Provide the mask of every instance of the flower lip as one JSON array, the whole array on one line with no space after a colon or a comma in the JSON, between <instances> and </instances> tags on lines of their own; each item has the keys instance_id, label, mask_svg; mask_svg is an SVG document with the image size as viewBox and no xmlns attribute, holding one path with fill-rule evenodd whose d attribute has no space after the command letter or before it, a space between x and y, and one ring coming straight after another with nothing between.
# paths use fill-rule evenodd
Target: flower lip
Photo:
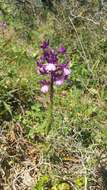
<instances>
[{"instance_id":1,"label":"flower lip","mask_svg":"<svg viewBox=\"0 0 107 190\"><path fill-rule=\"evenodd\" d=\"M46 93L47 93L49 89L50 81L45 80L41 80L40 82L42 86L41 88L41 92Z\"/></svg>"},{"instance_id":2,"label":"flower lip","mask_svg":"<svg viewBox=\"0 0 107 190\"><path fill-rule=\"evenodd\" d=\"M71 69L65 68L64 69L64 74L65 76L70 74L71 73L70 70Z\"/></svg>"},{"instance_id":3,"label":"flower lip","mask_svg":"<svg viewBox=\"0 0 107 190\"><path fill-rule=\"evenodd\" d=\"M55 84L59 86L63 84L64 82L64 77L60 77L62 78L58 78L55 80Z\"/></svg>"},{"instance_id":4,"label":"flower lip","mask_svg":"<svg viewBox=\"0 0 107 190\"><path fill-rule=\"evenodd\" d=\"M46 93L48 92L49 88L49 86L47 85L43 85L41 88L41 92Z\"/></svg>"},{"instance_id":5,"label":"flower lip","mask_svg":"<svg viewBox=\"0 0 107 190\"><path fill-rule=\"evenodd\" d=\"M46 70L49 71L55 71L56 70L56 66L52 63L48 63L46 66Z\"/></svg>"}]
</instances>

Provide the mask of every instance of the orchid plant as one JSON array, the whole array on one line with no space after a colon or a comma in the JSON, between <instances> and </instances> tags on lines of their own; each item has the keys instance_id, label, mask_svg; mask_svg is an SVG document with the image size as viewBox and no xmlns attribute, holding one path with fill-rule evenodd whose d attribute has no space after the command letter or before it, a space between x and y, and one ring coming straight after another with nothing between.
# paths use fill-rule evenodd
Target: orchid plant
<instances>
[{"instance_id":1,"label":"orchid plant","mask_svg":"<svg viewBox=\"0 0 107 190\"><path fill-rule=\"evenodd\" d=\"M65 80L67 80L71 72L70 69L70 61L67 54L66 48L62 45L59 48L55 49L51 48L49 44L49 40L45 41L43 41L43 42L40 47L41 47L42 51L42 55L39 58L36 63L37 65L36 69L38 74L44 76L44 79L40 81L41 87L41 92L46 93L49 91L50 99L50 118L48 132L50 131L53 121L53 105L54 89L54 85L59 86L63 84Z\"/></svg>"}]
</instances>

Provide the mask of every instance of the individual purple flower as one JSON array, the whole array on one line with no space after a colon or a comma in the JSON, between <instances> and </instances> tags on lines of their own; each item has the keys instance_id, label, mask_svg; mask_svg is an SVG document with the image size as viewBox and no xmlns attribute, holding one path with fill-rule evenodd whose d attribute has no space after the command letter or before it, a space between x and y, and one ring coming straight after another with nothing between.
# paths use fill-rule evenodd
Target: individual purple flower
<instances>
[{"instance_id":1,"label":"individual purple flower","mask_svg":"<svg viewBox=\"0 0 107 190\"><path fill-rule=\"evenodd\" d=\"M46 65L39 62L37 62L37 68L36 69L38 74L43 74L41 75L47 74L46 67Z\"/></svg>"},{"instance_id":2,"label":"individual purple flower","mask_svg":"<svg viewBox=\"0 0 107 190\"><path fill-rule=\"evenodd\" d=\"M49 88L49 86L50 82L46 80L41 80L40 82L42 86L41 87L41 92L46 93L48 92Z\"/></svg>"},{"instance_id":3,"label":"individual purple flower","mask_svg":"<svg viewBox=\"0 0 107 190\"><path fill-rule=\"evenodd\" d=\"M59 86L63 84L64 82L64 77L58 77L57 79L56 77L55 83L58 87Z\"/></svg>"},{"instance_id":4,"label":"individual purple flower","mask_svg":"<svg viewBox=\"0 0 107 190\"><path fill-rule=\"evenodd\" d=\"M40 62L43 63L46 61L46 58L43 54L40 58Z\"/></svg>"},{"instance_id":5,"label":"individual purple flower","mask_svg":"<svg viewBox=\"0 0 107 190\"><path fill-rule=\"evenodd\" d=\"M41 74L47 74L47 72L45 68L45 65L43 65L43 66L39 68L40 75Z\"/></svg>"},{"instance_id":6,"label":"individual purple flower","mask_svg":"<svg viewBox=\"0 0 107 190\"><path fill-rule=\"evenodd\" d=\"M48 48L49 44L49 40L45 41L44 40L40 47L43 49L44 49Z\"/></svg>"},{"instance_id":7,"label":"individual purple flower","mask_svg":"<svg viewBox=\"0 0 107 190\"><path fill-rule=\"evenodd\" d=\"M58 61L58 57L56 56L58 56L56 52L52 49L50 52L50 54L49 59L50 57L49 61L53 63L56 63Z\"/></svg>"},{"instance_id":8,"label":"individual purple flower","mask_svg":"<svg viewBox=\"0 0 107 190\"><path fill-rule=\"evenodd\" d=\"M46 61L47 59L50 55L49 54L49 50L48 49L43 52L43 55L45 59Z\"/></svg>"},{"instance_id":9,"label":"individual purple flower","mask_svg":"<svg viewBox=\"0 0 107 190\"><path fill-rule=\"evenodd\" d=\"M49 49L46 49L43 53L44 56L48 63L56 63L58 61L57 54L53 49L47 48Z\"/></svg>"},{"instance_id":10,"label":"individual purple flower","mask_svg":"<svg viewBox=\"0 0 107 190\"><path fill-rule=\"evenodd\" d=\"M66 52L66 48L62 45L59 49L58 47L58 52L62 54L65 54Z\"/></svg>"}]
</instances>

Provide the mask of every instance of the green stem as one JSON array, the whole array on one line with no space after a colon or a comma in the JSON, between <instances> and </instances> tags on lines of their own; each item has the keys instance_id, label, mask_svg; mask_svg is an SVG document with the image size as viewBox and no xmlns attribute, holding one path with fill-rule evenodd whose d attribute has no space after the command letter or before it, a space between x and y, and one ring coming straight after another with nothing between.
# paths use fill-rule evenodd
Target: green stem
<instances>
[{"instance_id":1,"label":"green stem","mask_svg":"<svg viewBox=\"0 0 107 190\"><path fill-rule=\"evenodd\" d=\"M53 122L53 77L51 75L51 80L50 93L50 111L51 119Z\"/></svg>"},{"instance_id":2,"label":"green stem","mask_svg":"<svg viewBox=\"0 0 107 190\"><path fill-rule=\"evenodd\" d=\"M53 97L54 93L53 86L53 77L51 74L51 78L50 89L50 93L49 91L50 95L49 93L50 97L50 101L49 114L49 122L47 132L48 134L50 130L51 130L53 122Z\"/></svg>"}]
</instances>

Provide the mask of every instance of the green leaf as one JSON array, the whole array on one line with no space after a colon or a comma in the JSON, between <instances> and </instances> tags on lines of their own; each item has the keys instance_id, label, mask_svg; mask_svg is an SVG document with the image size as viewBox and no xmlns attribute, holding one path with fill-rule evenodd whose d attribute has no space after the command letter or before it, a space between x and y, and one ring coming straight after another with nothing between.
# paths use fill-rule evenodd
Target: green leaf
<instances>
[{"instance_id":1,"label":"green leaf","mask_svg":"<svg viewBox=\"0 0 107 190\"><path fill-rule=\"evenodd\" d=\"M6 111L9 112L12 117L12 113L10 105L9 105L5 102L3 100L3 104L4 106Z\"/></svg>"},{"instance_id":2,"label":"green leaf","mask_svg":"<svg viewBox=\"0 0 107 190\"><path fill-rule=\"evenodd\" d=\"M49 179L49 177L47 176L42 176L35 187L34 186L33 190L44 190L44 186L46 182L47 183Z\"/></svg>"},{"instance_id":3,"label":"green leaf","mask_svg":"<svg viewBox=\"0 0 107 190\"><path fill-rule=\"evenodd\" d=\"M55 184L51 189L52 190L72 190L70 184L67 183L67 182L63 182L59 184Z\"/></svg>"}]
</instances>

